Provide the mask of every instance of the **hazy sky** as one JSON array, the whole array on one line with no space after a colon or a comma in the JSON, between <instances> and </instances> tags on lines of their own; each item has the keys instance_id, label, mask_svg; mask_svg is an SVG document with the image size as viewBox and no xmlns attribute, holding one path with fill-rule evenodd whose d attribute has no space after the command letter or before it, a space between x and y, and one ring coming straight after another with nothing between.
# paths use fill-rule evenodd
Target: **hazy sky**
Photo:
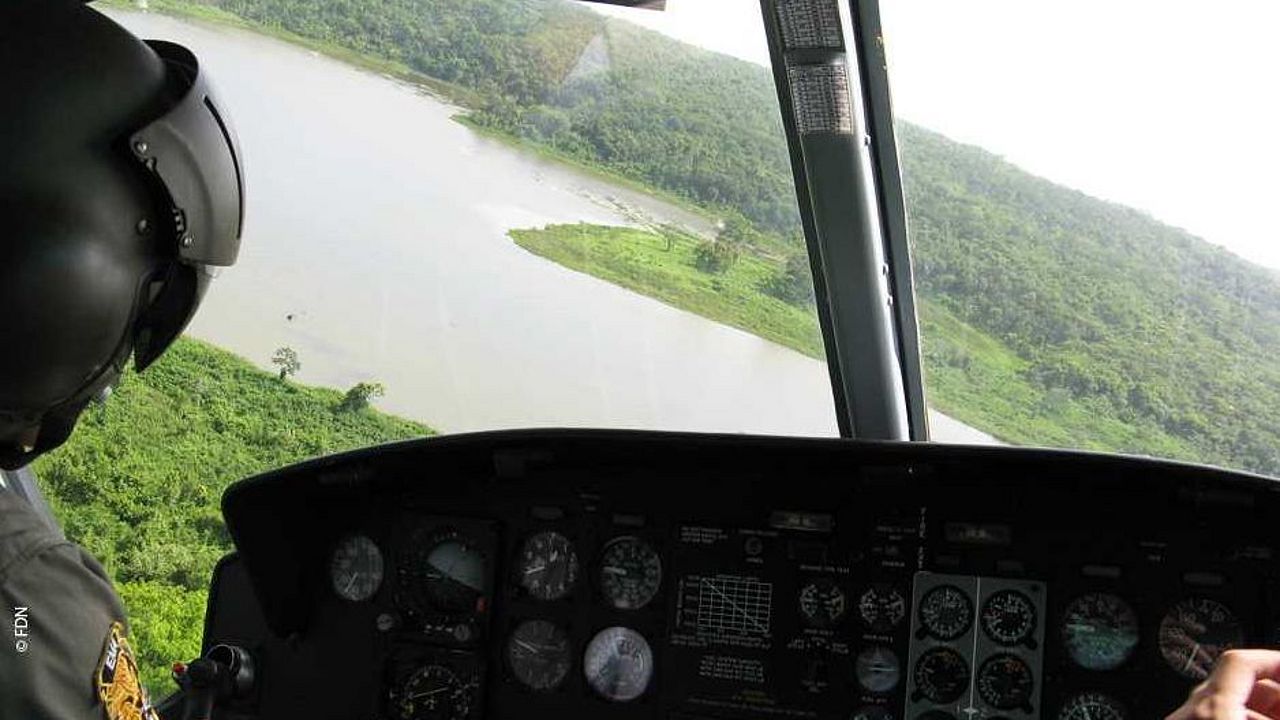
<instances>
[{"instance_id":1,"label":"hazy sky","mask_svg":"<svg viewBox=\"0 0 1280 720\"><path fill-rule=\"evenodd\" d=\"M1039 0L881 0L895 108L901 117L988 149L1033 172L1098 196L1140 208L1168 223L1185 228L1254 261L1280 269L1280 231L1277 217L1280 162L1280 0L1075 0L1069 3ZM607 8L606 12L631 19L681 39L764 64L768 64L757 0L668 0L667 12Z\"/></svg>"}]
</instances>

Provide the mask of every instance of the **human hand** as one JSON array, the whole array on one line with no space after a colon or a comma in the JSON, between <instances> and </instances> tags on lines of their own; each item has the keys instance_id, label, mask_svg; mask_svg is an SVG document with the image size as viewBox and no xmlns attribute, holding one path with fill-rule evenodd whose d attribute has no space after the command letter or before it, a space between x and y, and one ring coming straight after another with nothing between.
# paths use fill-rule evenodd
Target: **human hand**
<instances>
[{"instance_id":1,"label":"human hand","mask_svg":"<svg viewBox=\"0 0 1280 720\"><path fill-rule=\"evenodd\" d=\"M1280 651L1250 649L1228 651L1221 656L1209 677L1192 691L1184 704L1167 716L1166 720L1280 720Z\"/></svg>"}]
</instances>

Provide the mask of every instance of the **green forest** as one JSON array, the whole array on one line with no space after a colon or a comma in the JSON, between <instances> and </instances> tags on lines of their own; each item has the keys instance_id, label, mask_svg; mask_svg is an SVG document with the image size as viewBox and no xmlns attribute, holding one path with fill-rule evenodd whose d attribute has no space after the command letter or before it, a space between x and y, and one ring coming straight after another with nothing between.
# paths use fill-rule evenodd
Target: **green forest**
<instances>
[{"instance_id":1,"label":"green forest","mask_svg":"<svg viewBox=\"0 0 1280 720\"><path fill-rule=\"evenodd\" d=\"M899 136L920 302L927 388L931 405L1007 441L1134 452L1196 460L1280 475L1280 282L1275 275L1140 212L1102 201L1031 175L981 149L959 144L910 123L900 123ZM567 160L591 166L696 206L725 224L719 238L698 238L666 227L648 231L588 226L513 229L512 240L534 253L814 355L820 356L785 145L770 73L763 68L692 47L558 0L151 0L153 8L244 24L380 70L417 78L466 109L465 122ZM199 342L185 341L151 371L127 378L110 403L90 411L71 444L36 468L68 533L107 563L129 606L150 685L161 689L169 662L196 649L208 570L228 545L217 510L217 495L232 480L308 456L430 432L422 426L344 405L341 392L303 387Z\"/></svg>"}]
</instances>

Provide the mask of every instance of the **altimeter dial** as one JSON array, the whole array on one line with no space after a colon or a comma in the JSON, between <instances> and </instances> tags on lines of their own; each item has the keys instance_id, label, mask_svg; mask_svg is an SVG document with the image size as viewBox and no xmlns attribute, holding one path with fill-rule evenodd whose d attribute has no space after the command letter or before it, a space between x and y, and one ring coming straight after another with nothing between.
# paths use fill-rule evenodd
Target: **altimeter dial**
<instances>
[{"instance_id":1,"label":"altimeter dial","mask_svg":"<svg viewBox=\"0 0 1280 720\"><path fill-rule=\"evenodd\" d=\"M572 542L562 534L552 531L544 531L530 536L522 546L518 566L518 584L533 598L546 601L561 599L570 593L577 581L579 566L577 554Z\"/></svg>"}]
</instances>

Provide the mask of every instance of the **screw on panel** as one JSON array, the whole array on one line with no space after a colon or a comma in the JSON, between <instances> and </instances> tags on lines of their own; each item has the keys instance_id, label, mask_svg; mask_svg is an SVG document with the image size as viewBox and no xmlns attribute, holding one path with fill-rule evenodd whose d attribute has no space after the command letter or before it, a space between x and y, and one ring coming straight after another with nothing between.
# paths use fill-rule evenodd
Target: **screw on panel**
<instances>
[{"instance_id":1,"label":"screw on panel","mask_svg":"<svg viewBox=\"0 0 1280 720\"><path fill-rule=\"evenodd\" d=\"M189 235L182 237L181 244L182 248L188 248L192 246L194 242L193 237Z\"/></svg>"},{"instance_id":2,"label":"screw on panel","mask_svg":"<svg viewBox=\"0 0 1280 720\"><path fill-rule=\"evenodd\" d=\"M134 143L134 149L136 153L140 155L144 155L148 152L149 148L148 144L144 141L140 140Z\"/></svg>"},{"instance_id":3,"label":"screw on panel","mask_svg":"<svg viewBox=\"0 0 1280 720\"><path fill-rule=\"evenodd\" d=\"M150 230L150 226L148 220L144 218L138 221L136 225L136 229L137 233L143 235L148 234Z\"/></svg>"}]
</instances>

